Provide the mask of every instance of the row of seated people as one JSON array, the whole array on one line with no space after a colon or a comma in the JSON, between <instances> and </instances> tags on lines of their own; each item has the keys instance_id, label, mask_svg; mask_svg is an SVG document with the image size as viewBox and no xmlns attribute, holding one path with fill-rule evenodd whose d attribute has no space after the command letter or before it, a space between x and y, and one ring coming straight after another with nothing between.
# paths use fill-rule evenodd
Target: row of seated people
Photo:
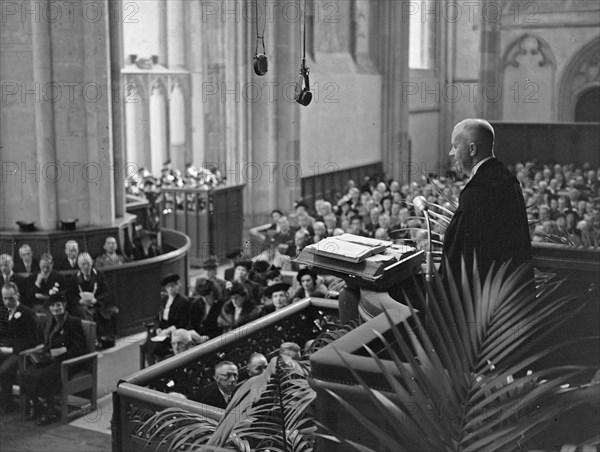
<instances>
[{"instance_id":1,"label":"row of seated people","mask_svg":"<svg viewBox=\"0 0 600 452\"><path fill-rule=\"evenodd\" d=\"M271 212L269 222L249 229L250 235L262 242L277 241L280 254L293 260L303 245L319 242L323 238L345 233L374 237L385 240L398 239L410 245L416 244L423 234L424 222L414 210L412 202L417 195L425 197L432 209L453 211L458 204L460 193L468 180L458 180L454 177L441 176L435 179L424 176L410 182L393 180L385 177L368 177L360 185L349 179L344 187L332 194L330 199L316 199L313 208L302 200L297 201L286 213L276 209ZM588 163L579 168L572 164L546 163L532 161L509 166L522 186L533 234L538 234L537 240L551 241L550 235L566 237L576 244L593 243L600 238L600 183L598 177L599 172ZM436 224L433 229L442 238L445 228Z\"/></svg>"},{"instance_id":2,"label":"row of seated people","mask_svg":"<svg viewBox=\"0 0 600 452\"><path fill-rule=\"evenodd\" d=\"M48 313L47 302L53 294L60 293L65 297L69 312L73 315L82 319L95 322L97 326L98 337L103 340L98 342L99 347L112 344L117 335L117 315L119 311L114 298L110 292L109 287L103 274L94 268L94 261L87 251L74 255L77 266L77 272L59 272L54 269L54 257L48 253L43 254L39 261L39 270L25 277L15 272L12 256L6 254L0 255L0 283L14 282L19 289L23 303L37 313Z\"/></svg>"},{"instance_id":3,"label":"row of seated people","mask_svg":"<svg viewBox=\"0 0 600 452\"><path fill-rule=\"evenodd\" d=\"M216 260L209 259L204 264L205 273L198 278L192 296L189 298L179 293L181 285L179 275L173 274L164 278L161 283L165 290L158 308L157 324L153 326L142 348L147 364L151 365L171 354L171 334L178 329L184 329L189 331L196 343L200 343L237 328L258 318L307 297L337 297L337 292L328 289L321 281L316 272L307 268L301 269L296 275L296 281L299 286L295 292L290 293L290 284L283 282L283 276L279 270L270 268L269 264L264 261L253 262L245 260L236 261L233 266L233 274L230 281L222 280L216 276Z\"/></svg>"},{"instance_id":4,"label":"row of seated people","mask_svg":"<svg viewBox=\"0 0 600 452\"><path fill-rule=\"evenodd\" d=\"M112 236L107 236L104 241L103 246L103 250L94 260L94 264L96 268L108 267L122 264L129 261L145 259L155 257L161 254L159 247L155 244L151 236L147 231L142 230L137 233L136 245L130 250L128 255L124 255L119 248L117 239ZM31 246L25 242L19 247L18 254L14 260L14 269L16 273L22 274L28 276L34 273L39 272L40 268L39 262L36 258ZM58 257L54 263L53 268L58 271L78 270L77 261L77 257L80 252L80 248L79 243L75 240L68 240L65 244L64 251L64 255Z\"/></svg>"},{"instance_id":5,"label":"row of seated people","mask_svg":"<svg viewBox=\"0 0 600 452\"><path fill-rule=\"evenodd\" d=\"M49 314L40 316L20 301L19 287L14 282L5 282L2 287L3 306L0 310L0 407L4 414L15 410L12 393L12 387L18 380L20 385L20 397L25 397L28 410L26 420L36 420L38 425L46 425L58 419L59 415L57 396L61 393L61 362L85 354L87 350L87 343L80 318L70 315L67 310L67 302L62 292L54 292L43 302ZM35 365L29 368L21 375L17 376L19 364L19 352L44 344L35 355Z\"/></svg>"},{"instance_id":6,"label":"row of seated people","mask_svg":"<svg viewBox=\"0 0 600 452\"><path fill-rule=\"evenodd\" d=\"M185 398L218 408L226 409L235 392L246 379L261 375L266 369L269 363L267 359L263 354L255 352L248 357L245 367L241 369L234 363L230 361L220 361L214 368L213 383L196 391L192 390L193 384L185 375L170 382L169 395ZM177 329L172 334L171 343L174 356L196 346L195 342L187 329ZM301 360L301 347L293 342L285 342L280 345L278 355L287 357L286 360ZM309 344L305 348L306 351Z\"/></svg>"}]
</instances>

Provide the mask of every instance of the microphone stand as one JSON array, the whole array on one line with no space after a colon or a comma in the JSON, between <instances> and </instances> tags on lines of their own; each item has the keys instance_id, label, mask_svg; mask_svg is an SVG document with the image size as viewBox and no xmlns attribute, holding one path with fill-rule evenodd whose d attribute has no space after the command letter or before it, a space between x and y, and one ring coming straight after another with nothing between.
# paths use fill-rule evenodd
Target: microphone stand
<instances>
[{"instance_id":1,"label":"microphone stand","mask_svg":"<svg viewBox=\"0 0 600 452\"><path fill-rule=\"evenodd\" d=\"M432 245L431 222L429 213L427 209L423 209L423 213L426 219L427 226L428 240L428 247L426 253L426 269L425 276L426 282L430 283L433 281L434 273L433 258Z\"/></svg>"}]
</instances>

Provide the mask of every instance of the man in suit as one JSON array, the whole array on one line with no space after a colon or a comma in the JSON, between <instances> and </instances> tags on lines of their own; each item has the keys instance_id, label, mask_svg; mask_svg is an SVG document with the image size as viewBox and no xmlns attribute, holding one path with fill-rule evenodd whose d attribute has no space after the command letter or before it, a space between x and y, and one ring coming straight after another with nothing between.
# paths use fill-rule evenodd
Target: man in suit
<instances>
[{"instance_id":1,"label":"man in suit","mask_svg":"<svg viewBox=\"0 0 600 452\"><path fill-rule=\"evenodd\" d=\"M238 378L238 367L233 363L229 361L220 361L215 367L215 372L214 379L216 383L202 389L190 397L190 399L210 406L226 409L236 389Z\"/></svg>"},{"instance_id":2,"label":"man in suit","mask_svg":"<svg viewBox=\"0 0 600 452\"><path fill-rule=\"evenodd\" d=\"M44 304L50 297L50 291L55 292L62 292L66 289L64 277L59 273L53 269L54 261L52 255L46 253L41 256L39 264L41 269L38 274L32 274L29 278L29 286L33 295L31 299L32 309L36 312L48 312Z\"/></svg>"},{"instance_id":3,"label":"man in suit","mask_svg":"<svg viewBox=\"0 0 600 452\"><path fill-rule=\"evenodd\" d=\"M21 351L34 347L38 343L37 328L37 317L33 310L20 303L19 289L14 282L6 282L2 287L2 292L3 305L0 309L0 405L5 413L15 410L12 399L12 387L16 380L16 375L18 368L18 356Z\"/></svg>"},{"instance_id":4,"label":"man in suit","mask_svg":"<svg viewBox=\"0 0 600 452\"><path fill-rule=\"evenodd\" d=\"M70 240L65 243L64 256L58 257L53 269L60 271L79 270L77 259L79 252L79 246L77 241L73 240Z\"/></svg>"},{"instance_id":5,"label":"man in suit","mask_svg":"<svg viewBox=\"0 0 600 452\"><path fill-rule=\"evenodd\" d=\"M13 271L14 265L13 259L10 255L6 254L2 254L0 257L0 287L2 287L6 284L10 282L15 283L18 287L20 292L21 290L22 292L25 279L17 274Z\"/></svg>"},{"instance_id":6,"label":"man in suit","mask_svg":"<svg viewBox=\"0 0 600 452\"><path fill-rule=\"evenodd\" d=\"M27 244L23 244L19 249L19 259L16 260L14 270L17 273L23 273L29 276L34 273L38 273L40 269L38 261L34 258L32 248Z\"/></svg>"},{"instance_id":7,"label":"man in suit","mask_svg":"<svg viewBox=\"0 0 600 452\"><path fill-rule=\"evenodd\" d=\"M532 259L531 245L525 203L519 182L494 155L494 129L487 121L480 119L466 119L455 126L451 137L452 147L449 155L455 159L457 172L470 176L470 180L461 192L458 207L445 233L443 252L454 277L459 279L461 272L461 258L464 258L467 271L467 277L471 278L473 270L473 259L476 258L480 278L484 279L492 266L497 269L500 264L510 261L510 272L523 263L530 263ZM442 273L445 279L447 272L444 263ZM533 268L529 276L533 279Z\"/></svg>"},{"instance_id":8,"label":"man in suit","mask_svg":"<svg viewBox=\"0 0 600 452\"><path fill-rule=\"evenodd\" d=\"M150 334L142 348L149 366L154 364L159 359L163 359L171 353L170 334L177 329L182 328L187 329L190 318L190 302L186 297L178 293L180 288L180 276L176 274L171 274L162 279L161 284L166 290L166 294L161 294L161 302L159 307L158 320L158 327L154 332L153 338Z\"/></svg>"}]
</instances>

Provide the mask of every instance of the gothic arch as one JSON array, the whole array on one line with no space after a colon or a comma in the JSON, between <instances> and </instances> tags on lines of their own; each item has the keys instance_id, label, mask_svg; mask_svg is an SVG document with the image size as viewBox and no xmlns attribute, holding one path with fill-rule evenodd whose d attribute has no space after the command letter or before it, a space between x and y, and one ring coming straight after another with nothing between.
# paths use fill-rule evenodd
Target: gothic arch
<instances>
[{"instance_id":1,"label":"gothic arch","mask_svg":"<svg viewBox=\"0 0 600 452\"><path fill-rule=\"evenodd\" d=\"M555 104L555 96L556 58L549 44L542 38L532 33L524 33L516 38L507 46L502 59L502 94L501 99L502 119L514 121L527 121L534 117L544 121L554 120Z\"/></svg>"},{"instance_id":2,"label":"gothic arch","mask_svg":"<svg viewBox=\"0 0 600 452\"><path fill-rule=\"evenodd\" d=\"M590 88L600 86L599 67L600 37L596 37L575 54L566 67L561 80L559 90L559 108L558 112L560 121L574 121L575 107L579 98L583 92Z\"/></svg>"}]
</instances>

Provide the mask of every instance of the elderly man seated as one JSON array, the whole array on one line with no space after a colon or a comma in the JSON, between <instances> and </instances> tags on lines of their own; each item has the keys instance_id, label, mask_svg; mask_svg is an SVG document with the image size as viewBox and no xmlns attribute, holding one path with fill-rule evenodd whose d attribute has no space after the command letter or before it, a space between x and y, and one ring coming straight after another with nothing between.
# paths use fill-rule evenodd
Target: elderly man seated
<instances>
[{"instance_id":1,"label":"elderly man seated","mask_svg":"<svg viewBox=\"0 0 600 452\"><path fill-rule=\"evenodd\" d=\"M226 409L236 389L239 375L237 366L233 363L229 361L220 361L215 367L215 372L214 379L216 384L212 384L206 387L189 397L192 400L208 405L219 408Z\"/></svg>"}]
</instances>

